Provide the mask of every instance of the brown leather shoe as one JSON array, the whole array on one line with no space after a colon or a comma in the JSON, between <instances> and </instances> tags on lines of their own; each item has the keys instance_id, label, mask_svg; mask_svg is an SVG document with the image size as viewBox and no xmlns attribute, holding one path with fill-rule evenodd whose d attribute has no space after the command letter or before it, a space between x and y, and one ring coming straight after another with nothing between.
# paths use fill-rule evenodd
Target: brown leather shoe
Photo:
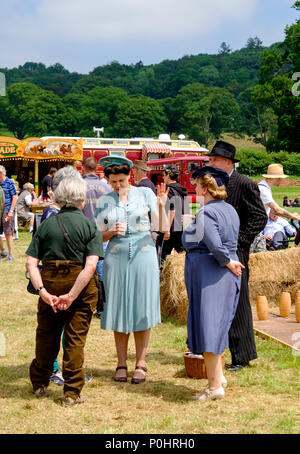
<instances>
[{"instance_id":1,"label":"brown leather shoe","mask_svg":"<svg viewBox=\"0 0 300 454\"><path fill-rule=\"evenodd\" d=\"M34 393L37 398L42 398L47 396L47 387L45 386L41 386L41 387L35 390Z\"/></svg>"},{"instance_id":2,"label":"brown leather shoe","mask_svg":"<svg viewBox=\"0 0 300 454\"><path fill-rule=\"evenodd\" d=\"M62 402L62 405L65 407L70 407L74 406L78 404L84 403L85 401L84 397L79 395L76 399L74 399L69 396L65 396Z\"/></svg>"},{"instance_id":3,"label":"brown leather shoe","mask_svg":"<svg viewBox=\"0 0 300 454\"><path fill-rule=\"evenodd\" d=\"M126 370L126 376L117 377L117 376L114 377L114 381L119 382L127 382L127 366L118 366L116 369L116 371L123 369Z\"/></svg>"},{"instance_id":4,"label":"brown leather shoe","mask_svg":"<svg viewBox=\"0 0 300 454\"><path fill-rule=\"evenodd\" d=\"M132 377L131 383L134 384L138 384L142 383L146 381L146 376L145 376L141 378L138 378ZM142 370L146 373L147 372L147 368L142 366L136 366L135 370Z\"/></svg>"}]
</instances>

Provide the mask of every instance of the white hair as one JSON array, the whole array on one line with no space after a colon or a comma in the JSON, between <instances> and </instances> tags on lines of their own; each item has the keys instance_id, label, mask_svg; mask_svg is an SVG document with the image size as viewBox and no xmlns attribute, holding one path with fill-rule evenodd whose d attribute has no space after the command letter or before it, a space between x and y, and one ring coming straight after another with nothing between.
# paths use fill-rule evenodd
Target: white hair
<instances>
[{"instance_id":1,"label":"white hair","mask_svg":"<svg viewBox=\"0 0 300 454\"><path fill-rule=\"evenodd\" d=\"M86 197L86 193L87 189L86 182L80 177L72 177L68 178L64 178L59 184L54 193L54 199L56 203L62 207L74 207L79 208L84 201L85 203Z\"/></svg>"},{"instance_id":2,"label":"white hair","mask_svg":"<svg viewBox=\"0 0 300 454\"><path fill-rule=\"evenodd\" d=\"M4 174L2 175L6 175L6 170L4 166L0 165L0 172Z\"/></svg>"},{"instance_id":3,"label":"white hair","mask_svg":"<svg viewBox=\"0 0 300 454\"><path fill-rule=\"evenodd\" d=\"M53 187L54 192L55 190L59 184L64 178L68 178L73 177L81 178L81 176L80 174L73 166L69 165L70 166L66 166L58 170L55 174L53 178L53 183L52 181Z\"/></svg>"},{"instance_id":4,"label":"white hair","mask_svg":"<svg viewBox=\"0 0 300 454\"><path fill-rule=\"evenodd\" d=\"M32 190L34 189L34 185L32 183L28 182L23 185L23 189L28 190Z\"/></svg>"}]
</instances>

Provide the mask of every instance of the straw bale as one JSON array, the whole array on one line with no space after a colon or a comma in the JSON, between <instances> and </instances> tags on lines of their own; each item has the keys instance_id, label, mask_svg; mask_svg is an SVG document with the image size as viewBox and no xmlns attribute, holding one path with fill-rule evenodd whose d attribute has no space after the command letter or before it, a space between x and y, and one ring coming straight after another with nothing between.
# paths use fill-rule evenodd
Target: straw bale
<instances>
[{"instance_id":1,"label":"straw bale","mask_svg":"<svg viewBox=\"0 0 300 454\"><path fill-rule=\"evenodd\" d=\"M295 297L296 291L300 289L300 247L290 247L290 248L278 251L272 251L256 253L250 255L249 264L249 269L250 273L249 280L250 301L253 303L258 295L265 295L271 303L278 305L281 292L285 291L290 292L293 301Z\"/></svg>"},{"instance_id":2,"label":"straw bale","mask_svg":"<svg viewBox=\"0 0 300 454\"><path fill-rule=\"evenodd\" d=\"M273 251L251 254L249 261L249 290L251 303L255 305L255 300L258 295L265 295L271 304L278 305L281 292L286 291L291 293L292 299L294 302L296 291L300 290L300 247L292 247L287 249L279 251ZM163 316L170 317L185 323L187 319L188 301L184 278L184 270L185 252L175 255L169 255L166 260L163 267L161 277L161 310Z\"/></svg>"},{"instance_id":3,"label":"straw bale","mask_svg":"<svg viewBox=\"0 0 300 454\"><path fill-rule=\"evenodd\" d=\"M185 285L184 272L185 252L179 254L167 256L162 269L160 290L161 294L161 310L163 316L169 317L185 323L187 319L188 299Z\"/></svg>"}]
</instances>

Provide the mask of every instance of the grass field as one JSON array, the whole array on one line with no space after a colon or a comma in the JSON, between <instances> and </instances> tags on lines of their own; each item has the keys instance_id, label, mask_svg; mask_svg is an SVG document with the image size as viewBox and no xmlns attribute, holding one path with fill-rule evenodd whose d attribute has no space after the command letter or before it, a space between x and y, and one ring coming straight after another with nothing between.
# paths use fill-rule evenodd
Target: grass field
<instances>
[{"instance_id":1,"label":"grass field","mask_svg":"<svg viewBox=\"0 0 300 454\"><path fill-rule=\"evenodd\" d=\"M85 404L72 409L61 407L62 389L52 384L49 388L50 396L43 400L38 400L33 396L28 375L28 368L34 356L37 297L26 292L27 281L24 276L25 252L31 238L29 233L20 232L19 239L15 241L15 259L13 263L0 262L1 301L0 312L0 330L5 336L7 344L6 356L0 357L0 433L5 434L215 434L298 434L300 429L300 384L299 377L300 357L292 354L292 350L274 342L256 338L258 357L250 366L238 372L225 372L229 384L225 400L205 403L193 401L191 396L207 383L203 380L190 379L186 376L183 361L186 336L186 326L167 319L152 330L147 359L148 374L146 384L136 385L115 383L112 379L116 362L113 333L100 330L99 320L93 317L85 351L85 370L94 380L84 387L83 394L88 400ZM134 344L131 338L129 350L129 374L134 372ZM230 355L228 351L226 359L230 363Z\"/></svg>"}]
</instances>

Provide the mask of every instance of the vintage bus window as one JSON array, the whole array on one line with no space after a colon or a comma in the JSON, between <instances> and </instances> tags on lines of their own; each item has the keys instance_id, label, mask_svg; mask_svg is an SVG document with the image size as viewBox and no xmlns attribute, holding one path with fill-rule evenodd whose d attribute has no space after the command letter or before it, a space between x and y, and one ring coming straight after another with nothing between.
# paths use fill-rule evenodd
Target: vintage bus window
<instances>
[{"instance_id":1,"label":"vintage bus window","mask_svg":"<svg viewBox=\"0 0 300 454\"><path fill-rule=\"evenodd\" d=\"M97 139L84 139L84 142L89 143L98 144L99 140Z\"/></svg>"},{"instance_id":2,"label":"vintage bus window","mask_svg":"<svg viewBox=\"0 0 300 454\"><path fill-rule=\"evenodd\" d=\"M199 165L199 162L189 162L188 165L188 171L191 172L196 171L194 170L198 169Z\"/></svg>"},{"instance_id":3,"label":"vintage bus window","mask_svg":"<svg viewBox=\"0 0 300 454\"><path fill-rule=\"evenodd\" d=\"M128 141L126 140L118 140L117 139L116 144L121 145L119 144L123 145L127 145L128 143Z\"/></svg>"},{"instance_id":4,"label":"vintage bus window","mask_svg":"<svg viewBox=\"0 0 300 454\"><path fill-rule=\"evenodd\" d=\"M147 158L147 160L155 160L159 159L159 153L148 153Z\"/></svg>"},{"instance_id":5,"label":"vintage bus window","mask_svg":"<svg viewBox=\"0 0 300 454\"><path fill-rule=\"evenodd\" d=\"M129 144L132 145L138 145L141 143L138 141L130 141Z\"/></svg>"},{"instance_id":6,"label":"vintage bus window","mask_svg":"<svg viewBox=\"0 0 300 454\"><path fill-rule=\"evenodd\" d=\"M191 142L180 142L180 144L183 148L185 146L186 147L190 147L191 146Z\"/></svg>"},{"instance_id":7,"label":"vintage bus window","mask_svg":"<svg viewBox=\"0 0 300 454\"><path fill-rule=\"evenodd\" d=\"M101 144L113 144L114 141L112 140L101 140Z\"/></svg>"},{"instance_id":8,"label":"vintage bus window","mask_svg":"<svg viewBox=\"0 0 300 454\"><path fill-rule=\"evenodd\" d=\"M110 156L118 156L125 157L125 152L123 151L110 151Z\"/></svg>"}]
</instances>

